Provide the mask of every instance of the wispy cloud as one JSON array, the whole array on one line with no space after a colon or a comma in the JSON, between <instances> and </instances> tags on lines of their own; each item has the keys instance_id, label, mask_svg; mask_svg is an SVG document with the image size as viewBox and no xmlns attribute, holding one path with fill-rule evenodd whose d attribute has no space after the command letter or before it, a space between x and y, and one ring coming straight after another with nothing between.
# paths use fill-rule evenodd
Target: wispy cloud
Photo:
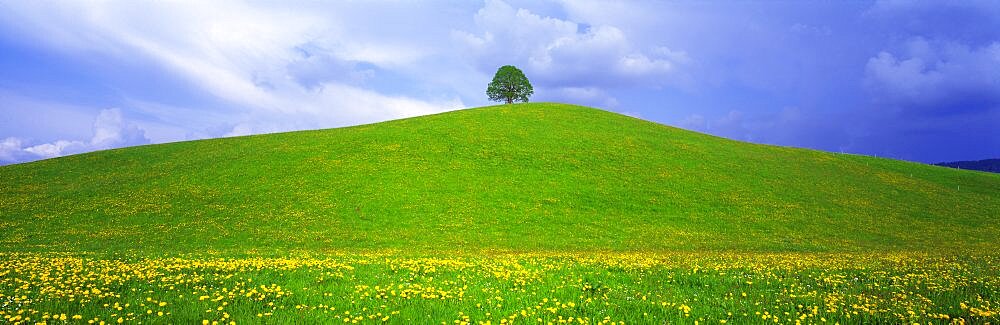
<instances>
[{"instance_id":1,"label":"wispy cloud","mask_svg":"<svg viewBox=\"0 0 1000 325\"><path fill-rule=\"evenodd\" d=\"M11 10L3 17L8 26L22 26L23 36L61 53L102 57L108 60L143 62L186 82L189 87L218 100L206 113L182 117L203 128L187 130L185 138L176 137L178 132L159 132L173 137L159 141L181 140L191 136L208 137L341 126L433 113L465 107L458 96L385 94L361 84L381 66L405 65L425 57L426 49L388 40L353 38L351 30L355 27L337 24L338 8L285 8L231 1L168 3L146 2L76 2L72 3L24 2L6 4ZM129 96L122 100L124 104L145 103L144 107L124 107L130 110L142 110L150 120L162 120L170 125L176 114L162 110L165 106L191 111L188 107ZM58 141L24 149L43 157L86 151L98 147L79 141ZM153 128L164 126L153 123L141 123ZM232 128L220 130L226 124Z\"/></svg>"}]
</instances>

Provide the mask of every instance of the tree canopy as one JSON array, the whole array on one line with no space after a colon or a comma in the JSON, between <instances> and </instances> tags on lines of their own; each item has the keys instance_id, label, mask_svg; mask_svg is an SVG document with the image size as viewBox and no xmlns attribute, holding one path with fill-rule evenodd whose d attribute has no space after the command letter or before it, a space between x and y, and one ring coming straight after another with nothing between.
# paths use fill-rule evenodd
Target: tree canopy
<instances>
[{"instance_id":1,"label":"tree canopy","mask_svg":"<svg viewBox=\"0 0 1000 325\"><path fill-rule=\"evenodd\" d=\"M531 84L521 70L511 65L506 65L499 68L490 84L488 85L487 94L490 100L495 101L503 101L507 104L511 104L515 101L528 102L529 97L533 94L533 89Z\"/></svg>"}]
</instances>

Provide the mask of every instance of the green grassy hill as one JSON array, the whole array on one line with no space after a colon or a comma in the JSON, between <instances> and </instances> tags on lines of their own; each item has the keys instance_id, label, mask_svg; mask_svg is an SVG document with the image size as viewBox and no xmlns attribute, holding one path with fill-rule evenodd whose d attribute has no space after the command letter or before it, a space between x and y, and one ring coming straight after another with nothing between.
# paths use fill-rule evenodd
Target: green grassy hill
<instances>
[{"instance_id":1,"label":"green grassy hill","mask_svg":"<svg viewBox=\"0 0 1000 325\"><path fill-rule=\"evenodd\" d=\"M1000 175L958 170L900 161L745 143L692 132L595 109L571 105L542 103L487 107L354 127L153 145L90 153L0 168L0 251L143 252L280 252L288 250L332 251L369 249L411 251L589 251L740 250L744 251L987 250L1000 249Z\"/></svg>"}]
</instances>

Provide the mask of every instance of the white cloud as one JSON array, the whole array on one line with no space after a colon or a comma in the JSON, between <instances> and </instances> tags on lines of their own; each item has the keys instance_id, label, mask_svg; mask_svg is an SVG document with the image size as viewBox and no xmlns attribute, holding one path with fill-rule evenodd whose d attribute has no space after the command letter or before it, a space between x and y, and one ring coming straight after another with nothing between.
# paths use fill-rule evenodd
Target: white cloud
<instances>
[{"instance_id":1,"label":"white cloud","mask_svg":"<svg viewBox=\"0 0 1000 325\"><path fill-rule=\"evenodd\" d=\"M164 78L186 82L195 94L213 98L192 101L181 98L172 103L129 94L117 105L142 118L134 122L157 142L219 136L342 126L441 112L466 107L462 99L485 100L482 91L497 66L513 62L527 71L541 94L548 91L552 100L569 100L605 107L617 107L618 101L608 93L609 87L638 84L658 86L672 79L679 67L689 63L686 53L661 46L635 46L621 29L607 24L592 26L541 15L497 1L489 1L472 16L455 14L454 7L440 13L415 15L412 10L425 4L383 6L379 4L313 3L292 8L234 1L174 3L136 2L13 3L7 13L0 13L4 25L15 26L26 40L74 56L83 56L95 60L122 61L168 73ZM73 151L76 144L51 141L49 146L35 148L38 153ZM397 21L401 24L370 24L374 20ZM415 33L407 22L427 27Z\"/></svg>"},{"instance_id":2,"label":"white cloud","mask_svg":"<svg viewBox=\"0 0 1000 325\"><path fill-rule=\"evenodd\" d=\"M81 141L58 140L54 142L37 145L23 149L25 152L33 154L41 158L49 158L72 154L88 151L85 143Z\"/></svg>"},{"instance_id":3,"label":"white cloud","mask_svg":"<svg viewBox=\"0 0 1000 325\"><path fill-rule=\"evenodd\" d=\"M102 110L96 119L94 125L94 135L89 144L90 148L95 149L104 149L142 144L146 144L150 142L146 137L144 131L134 124L129 124L124 121L122 115L121 110L117 108L108 109Z\"/></svg>"},{"instance_id":4,"label":"white cloud","mask_svg":"<svg viewBox=\"0 0 1000 325\"><path fill-rule=\"evenodd\" d=\"M931 112L935 111L989 108L1000 104L1000 43L995 42L986 46L976 48L955 42L927 40L923 38L914 38L904 44L897 55L884 50L868 61L866 68L866 85L878 101L898 108Z\"/></svg>"},{"instance_id":5,"label":"white cloud","mask_svg":"<svg viewBox=\"0 0 1000 325\"><path fill-rule=\"evenodd\" d=\"M24 158L24 153L22 147L22 142L20 139L13 137L8 137L3 140L0 144L0 164L5 163L22 161Z\"/></svg>"},{"instance_id":6,"label":"white cloud","mask_svg":"<svg viewBox=\"0 0 1000 325\"><path fill-rule=\"evenodd\" d=\"M634 45L620 28L609 25L588 26L576 22L538 15L525 9L516 9L501 0L491 0L475 14L476 31L453 31L452 36L478 68L485 73L491 73L499 66L513 64L524 69L528 77L543 87L562 88L612 87L634 85L658 87L675 81L677 67L691 61L683 51L673 51L663 46L647 48Z\"/></svg>"},{"instance_id":7,"label":"white cloud","mask_svg":"<svg viewBox=\"0 0 1000 325\"><path fill-rule=\"evenodd\" d=\"M113 108L101 110L93 123L93 136L88 140L59 140L25 147L25 142L21 139L14 137L9 137L0 143L0 163L13 163L61 156L99 150L109 149L150 143L143 130L137 126L124 120L120 109Z\"/></svg>"},{"instance_id":8,"label":"white cloud","mask_svg":"<svg viewBox=\"0 0 1000 325\"><path fill-rule=\"evenodd\" d=\"M149 62L190 83L196 88L240 110L236 114L201 114L202 119L213 118L212 125L245 125L251 132L288 130L358 124L461 108L463 104L452 95L388 95L377 91L358 88L356 84L375 77L373 68L357 66L362 61L370 66L391 67L411 65L438 51L433 47L391 37L361 39L345 22L359 19L355 13L364 7L341 8L342 4L314 4L292 9L232 1L181 3L135 2L83 2L65 3L21 2L11 5L13 13L0 14L9 24L25 26L25 34L50 47L73 54L90 53L116 60L135 62ZM317 74L317 65L331 65L339 68ZM188 129L189 133L203 134L205 129ZM53 142L50 151L63 150ZM169 120L155 115L151 119ZM232 132L225 131L211 136L217 136ZM410 73L427 73L418 69Z\"/></svg>"},{"instance_id":9,"label":"white cloud","mask_svg":"<svg viewBox=\"0 0 1000 325\"><path fill-rule=\"evenodd\" d=\"M235 125L223 134L215 134L215 136L233 136L290 131L294 130L336 127L357 124L345 121L380 121L390 118L403 118L431 114L447 110L465 107L464 103L458 98L447 98L430 101L417 100L403 96L388 96L366 89L338 83L324 83L317 86L309 98L298 101L289 101L300 110L300 116L310 116L306 119L289 120L273 112L256 112ZM331 102L350 103L350 108L335 116L323 113Z\"/></svg>"}]
</instances>

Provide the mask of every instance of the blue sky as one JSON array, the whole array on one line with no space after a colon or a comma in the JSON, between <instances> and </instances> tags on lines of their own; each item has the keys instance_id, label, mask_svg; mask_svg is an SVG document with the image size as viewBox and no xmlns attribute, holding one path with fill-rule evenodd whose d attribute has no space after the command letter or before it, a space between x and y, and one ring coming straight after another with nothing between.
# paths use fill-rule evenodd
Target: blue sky
<instances>
[{"instance_id":1,"label":"blue sky","mask_svg":"<svg viewBox=\"0 0 1000 325\"><path fill-rule=\"evenodd\" d=\"M928 162L1000 158L1000 1L747 2L488 1L374 2L238 2L234 1L164 2L126 1L90 2L0 1L0 165L123 146L260 133L345 126L486 105L485 87L498 67L510 63L523 69L536 88L532 101L557 101L598 107L661 123L740 140Z\"/></svg>"}]
</instances>

